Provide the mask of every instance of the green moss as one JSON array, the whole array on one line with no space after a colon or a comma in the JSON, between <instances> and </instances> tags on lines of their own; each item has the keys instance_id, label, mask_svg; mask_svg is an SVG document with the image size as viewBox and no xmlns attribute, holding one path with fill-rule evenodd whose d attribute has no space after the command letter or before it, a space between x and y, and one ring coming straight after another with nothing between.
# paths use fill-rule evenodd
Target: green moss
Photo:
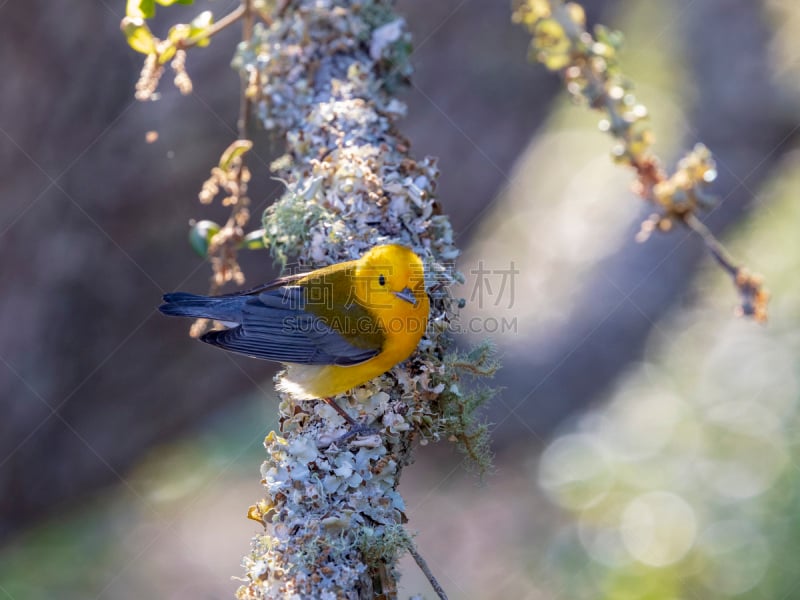
<instances>
[{"instance_id":1,"label":"green moss","mask_svg":"<svg viewBox=\"0 0 800 600\"><path fill-rule=\"evenodd\" d=\"M378 2L368 3L362 7L359 13L367 27L363 33L362 39L368 40L367 34L371 34L373 30L397 19L398 17L397 12L387 3Z\"/></svg>"},{"instance_id":2,"label":"green moss","mask_svg":"<svg viewBox=\"0 0 800 600\"><path fill-rule=\"evenodd\" d=\"M383 564L394 564L397 560L410 546L412 542L411 536L401 524L393 524L378 528L364 527L357 533L356 544L364 556L366 564L374 567Z\"/></svg>"},{"instance_id":3,"label":"green moss","mask_svg":"<svg viewBox=\"0 0 800 600\"><path fill-rule=\"evenodd\" d=\"M438 420L434 422L440 434L454 442L459 450L464 453L468 460L468 465L483 475L491 470L492 460L489 425L479 414L479 410L496 395L497 389L488 387L478 379L492 378L499 367L494 346L488 339L466 354L454 353L446 355L443 361L444 369L443 374L434 378L445 387L434 404L438 409ZM461 389L460 384L466 377L470 378L471 389L467 391Z\"/></svg>"},{"instance_id":4,"label":"green moss","mask_svg":"<svg viewBox=\"0 0 800 600\"><path fill-rule=\"evenodd\" d=\"M286 265L290 257L295 256L310 241L310 234L319 223L326 220L331 220L332 215L322 206L313 199L314 193L319 184L318 180L313 180L308 183L305 190L300 190L295 186L290 187L281 199L268 207L265 211L263 216L264 238L272 256L282 267Z\"/></svg>"}]
</instances>

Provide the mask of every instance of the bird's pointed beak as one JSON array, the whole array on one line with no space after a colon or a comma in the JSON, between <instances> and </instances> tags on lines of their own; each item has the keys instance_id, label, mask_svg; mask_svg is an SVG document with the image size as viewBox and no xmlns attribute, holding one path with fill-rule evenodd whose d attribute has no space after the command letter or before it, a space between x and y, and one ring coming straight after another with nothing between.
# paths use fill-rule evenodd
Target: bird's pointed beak
<instances>
[{"instance_id":1,"label":"bird's pointed beak","mask_svg":"<svg viewBox=\"0 0 800 600\"><path fill-rule=\"evenodd\" d=\"M415 306L417 305L417 299L414 295L413 291L408 287L407 287L402 290L398 292L393 292L395 296Z\"/></svg>"}]
</instances>

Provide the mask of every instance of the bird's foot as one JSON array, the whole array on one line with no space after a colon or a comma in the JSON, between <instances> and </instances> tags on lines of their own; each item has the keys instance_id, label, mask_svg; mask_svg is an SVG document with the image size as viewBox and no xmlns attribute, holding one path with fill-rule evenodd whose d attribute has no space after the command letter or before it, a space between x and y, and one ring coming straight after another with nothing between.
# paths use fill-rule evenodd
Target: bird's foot
<instances>
[{"instance_id":1,"label":"bird's foot","mask_svg":"<svg viewBox=\"0 0 800 600\"><path fill-rule=\"evenodd\" d=\"M338 446L349 442L355 438L360 438L351 442L354 444L367 446L380 444L380 429L373 428L354 419L331 398L322 398L323 401L330 406L349 424L349 430L334 441Z\"/></svg>"},{"instance_id":2,"label":"bird's foot","mask_svg":"<svg viewBox=\"0 0 800 600\"><path fill-rule=\"evenodd\" d=\"M373 446L379 445L380 441L380 430L363 424L357 424L356 426L352 426L347 432L336 439L335 443L340 446L353 440L352 443L356 445ZM357 440L353 438L358 438Z\"/></svg>"}]
</instances>

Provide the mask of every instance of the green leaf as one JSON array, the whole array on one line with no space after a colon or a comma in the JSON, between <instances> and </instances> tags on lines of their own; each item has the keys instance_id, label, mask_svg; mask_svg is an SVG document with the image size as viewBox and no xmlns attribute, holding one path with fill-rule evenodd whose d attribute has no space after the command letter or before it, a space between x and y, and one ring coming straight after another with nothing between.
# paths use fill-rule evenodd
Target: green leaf
<instances>
[{"instance_id":1,"label":"green leaf","mask_svg":"<svg viewBox=\"0 0 800 600\"><path fill-rule=\"evenodd\" d=\"M156 2L162 6L169 6L174 4L191 5L194 0L127 0L126 7L126 16L134 18L149 19L154 17L156 12L155 7Z\"/></svg>"},{"instance_id":2,"label":"green leaf","mask_svg":"<svg viewBox=\"0 0 800 600\"><path fill-rule=\"evenodd\" d=\"M126 17L145 19L153 18L155 15L155 7L154 0L127 0L126 9Z\"/></svg>"},{"instance_id":3,"label":"green leaf","mask_svg":"<svg viewBox=\"0 0 800 600\"><path fill-rule=\"evenodd\" d=\"M174 44L180 41L183 41L189 38L190 34L190 26L186 24L177 24L170 28L170 29L166 38Z\"/></svg>"},{"instance_id":4,"label":"green leaf","mask_svg":"<svg viewBox=\"0 0 800 600\"><path fill-rule=\"evenodd\" d=\"M225 150L221 156L219 164L219 168L227 172L231 167L234 161L251 149L253 144L250 140L241 139L235 141Z\"/></svg>"},{"instance_id":5,"label":"green leaf","mask_svg":"<svg viewBox=\"0 0 800 600\"><path fill-rule=\"evenodd\" d=\"M142 18L125 17L122 21L120 27L128 43L132 49L143 54L152 54L156 52L156 40L149 28Z\"/></svg>"},{"instance_id":6,"label":"green leaf","mask_svg":"<svg viewBox=\"0 0 800 600\"><path fill-rule=\"evenodd\" d=\"M190 24L190 28L189 37L193 40L197 39L196 46L203 47L208 46L210 40L207 35L208 29L213 25L214 19L211 11L204 11L192 20Z\"/></svg>"},{"instance_id":7,"label":"green leaf","mask_svg":"<svg viewBox=\"0 0 800 600\"><path fill-rule=\"evenodd\" d=\"M202 220L195 223L191 228L189 234L189 241L191 246L197 254L204 258L208 256L208 250L213 238L221 229L220 225L210 220Z\"/></svg>"},{"instance_id":8,"label":"green leaf","mask_svg":"<svg viewBox=\"0 0 800 600\"><path fill-rule=\"evenodd\" d=\"M240 247L250 250L258 250L266 248L265 241L265 229L258 229L247 234L244 238Z\"/></svg>"},{"instance_id":9,"label":"green leaf","mask_svg":"<svg viewBox=\"0 0 800 600\"><path fill-rule=\"evenodd\" d=\"M158 61L160 65L166 64L175 54L177 50L176 46L173 44L161 48L161 53L159 54Z\"/></svg>"},{"instance_id":10,"label":"green leaf","mask_svg":"<svg viewBox=\"0 0 800 600\"><path fill-rule=\"evenodd\" d=\"M190 24L177 24L170 28L167 38L172 44L173 48L169 56L161 60L162 65L174 55L175 49L183 43L193 43L201 47L207 46L211 41L207 36L207 30L213 23L213 14L209 11L205 11L199 14Z\"/></svg>"}]
</instances>

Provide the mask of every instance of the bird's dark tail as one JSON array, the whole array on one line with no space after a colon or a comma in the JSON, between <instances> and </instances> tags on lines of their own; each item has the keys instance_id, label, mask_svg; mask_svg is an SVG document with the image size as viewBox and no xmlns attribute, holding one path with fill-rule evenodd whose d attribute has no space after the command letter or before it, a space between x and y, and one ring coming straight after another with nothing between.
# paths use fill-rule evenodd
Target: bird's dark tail
<instances>
[{"instance_id":1,"label":"bird's dark tail","mask_svg":"<svg viewBox=\"0 0 800 600\"><path fill-rule=\"evenodd\" d=\"M211 297L181 292L167 294L163 296L164 303L158 308L164 315L199 318L208 318L222 321L241 322L242 314L242 308L247 298L240 296L233 296Z\"/></svg>"}]
</instances>

